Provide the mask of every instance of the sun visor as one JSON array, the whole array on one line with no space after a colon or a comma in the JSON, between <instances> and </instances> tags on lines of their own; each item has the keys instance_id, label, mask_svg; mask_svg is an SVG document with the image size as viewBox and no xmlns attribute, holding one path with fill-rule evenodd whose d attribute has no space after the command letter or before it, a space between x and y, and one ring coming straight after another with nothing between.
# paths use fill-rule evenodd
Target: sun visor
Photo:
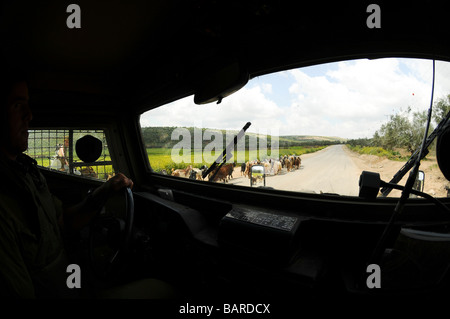
<instances>
[{"instance_id":1,"label":"sun visor","mask_svg":"<svg viewBox=\"0 0 450 319\"><path fill-rule=\"evenodd\" d=\"M237 91L247 84L249 77L247 70L238 62L233 62L217 68L210 72L209 72L197 89L194 96L194 104L205 104L215 102L220 103L222 99Z\"/></svg>"}]
</instances>

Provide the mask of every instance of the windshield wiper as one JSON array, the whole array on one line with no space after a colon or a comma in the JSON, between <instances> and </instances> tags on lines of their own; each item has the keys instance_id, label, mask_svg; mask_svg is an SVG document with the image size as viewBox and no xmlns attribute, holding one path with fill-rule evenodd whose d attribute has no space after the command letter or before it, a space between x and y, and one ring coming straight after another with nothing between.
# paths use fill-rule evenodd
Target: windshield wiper
<instances>
[{"instance_id":1,"label":"windshield wiper","mask_svg":"<svg viewBox=\"0 0 450 319\"><path fill-rule=\"evenodd\" d=\"M244 136L245 132L249 127L252 123L248 122L246 124L241 130L228 145L223 151L221 154L205 172L203 173L202 178L204 179L210 172L214 170L219 163L220 163L219 167L217 169L214 174L209 180L215 181L214 180L215 176L226 161L226 160L231 158L233 155L232 156L232 151L237 143L239 139L240 139Z\"/></svg>"}]
</instances>

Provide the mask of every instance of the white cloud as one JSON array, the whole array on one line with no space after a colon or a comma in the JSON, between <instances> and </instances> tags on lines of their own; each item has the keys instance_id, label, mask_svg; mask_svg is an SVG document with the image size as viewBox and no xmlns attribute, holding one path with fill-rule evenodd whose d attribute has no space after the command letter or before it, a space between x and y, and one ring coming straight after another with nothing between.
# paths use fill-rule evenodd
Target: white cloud
<instances>
[{"instance_id":1,"label":"white cloud","mask_svg":"<svg viewBox=\"0 0 450 319\"><path fill-rule=\"evenodd\" d=\"M269 86L265 85L265 89L260 86L255 86L251 88L244 87L239 91L223 100L221 104L194 105L192 96L182 99L148 112L141 117L141 126L183 126L190 127L194 126L199 127L232 130L239 130L249 121L253 122L249 131L258 132L263 129L267 129L282 124L280 120L283 116L282 110L277 107L276 103L265 97L263 93Z\"/></svg>"},{"instance_id":2,"label":"white cloud","mask_svg":"<svg viewBox=\"0 0 450 319\"><path fill-rule=\"evenodd\" d=\"M435 61L435 78L434 99L435 101L441 98L450 94L450 63L443 61ZM432 60L426 60L416 59L414 60L407 60L404 62L408 67L413 75L419 78L423 79L431 84L432 78ZM428 93L427 107L429 105L431 97L431 87Z\"/></svg>"},{"instance_id":3,"label":"white cloud","mask_svg":"<svg viewBox=\"0 0 450 319\"><path fill-rule=\"evenodd\" d=\"M337 70L329 71L319 76L310 76L300 69L289 71L295 81L288 90L293 97L288 127L285 129L294 130L297 125L297 134L316 134L355 138L360 137L370 137L386 118L390 114L401 108L405 109L410 106L422 109L427 106L430 94L430 84L423 79L401 72L401 62L397 59L381 59L377 60L362 60L339 62Z\"/></svg>"},{"instance_id":4,"label":"white cloud","mask_svg":"<svg viewBox=\"0 0 450 319\"><path fill-rule=\"evenodd\" d=\"M428 60L379 59L377 60L360 60L341 62L325 67L298 69L282 72L279 82L274 82L277 77L260 77L239 91L223 100L221 104L195 105L191 96L151 111L141 117L141 126L201 126L207 128L214 128L239 130L249 121L253 123L248 131L259 132L266 130L279 131L281 135L292 135L296 134L336 136L349 138L370 137L392 113L410 106L415 110L425 110L430 104L432 63ZM436 73L435 99L450 93L450 63L436 62ZM282 105L281 101L290 101L290 105Z\"/></svg>"},{"instance_id":5,"label":"white cloud","mask_svg":"<svg viewBox=\"0 0 450 319\"><path fill-rule=\"evenodd\" d=\"M268 83L263 83L262 85L262 89L264 93L270 93L268 94L272 93L272 84Z\"/></svg>"}]
</instances>

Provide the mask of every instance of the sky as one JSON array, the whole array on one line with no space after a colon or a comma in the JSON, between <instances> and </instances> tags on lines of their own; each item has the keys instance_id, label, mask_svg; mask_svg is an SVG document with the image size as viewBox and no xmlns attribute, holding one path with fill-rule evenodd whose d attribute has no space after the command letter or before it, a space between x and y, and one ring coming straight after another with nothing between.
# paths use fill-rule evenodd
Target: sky
<instances>
[{"instance_id":1,"label":"sky","mask_svg":"<svg viewBox=\"0 0 450 319\"><path fill-rule=\"evenodd\" d=\"M248 122L252 123L247 132L276 135L299 135L332 136L343 138L358 138L371 137L390 116L409 107L414 111L421 111L429 108L431 99L432 77L432 60L387 58L373 60L363 59L324 64L270 74L250 80L245 87L224 99L221 104L212 103L204 105L195 105L191 96L182 99L149 111L141 115L141 126L169 126L198 127L229 130L239 130ZM450 93L450 63L436 60L436 71L434 93L434 101L444 97Z\"/></svg>"}]
</instances>

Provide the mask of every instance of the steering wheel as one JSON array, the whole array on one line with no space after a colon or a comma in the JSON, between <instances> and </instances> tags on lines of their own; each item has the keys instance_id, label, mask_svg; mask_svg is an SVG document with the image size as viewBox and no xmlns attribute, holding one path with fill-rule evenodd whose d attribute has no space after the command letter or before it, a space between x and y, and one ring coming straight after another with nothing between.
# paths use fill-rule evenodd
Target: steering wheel
<instances>
[{"instance_id":1,"label":"steering wheel","mask_svg":"<svg viewBox=\"0 0 450 319\"><path fill-rule=\"evenodd\" d=\"M111 276L114 272L121 255L127 252L131 239L134 220L134 199L130 187L125 188L125 208L118 213L106 214L103 208L101 213L93 220L90 226L88 250L90 264L96 276L100 279L105 279ZM119 195L124 196L121 191L118 195L112 196L114 197ZM126 216L121 216L124 212Z\"/></svg>"}]
</instances>

